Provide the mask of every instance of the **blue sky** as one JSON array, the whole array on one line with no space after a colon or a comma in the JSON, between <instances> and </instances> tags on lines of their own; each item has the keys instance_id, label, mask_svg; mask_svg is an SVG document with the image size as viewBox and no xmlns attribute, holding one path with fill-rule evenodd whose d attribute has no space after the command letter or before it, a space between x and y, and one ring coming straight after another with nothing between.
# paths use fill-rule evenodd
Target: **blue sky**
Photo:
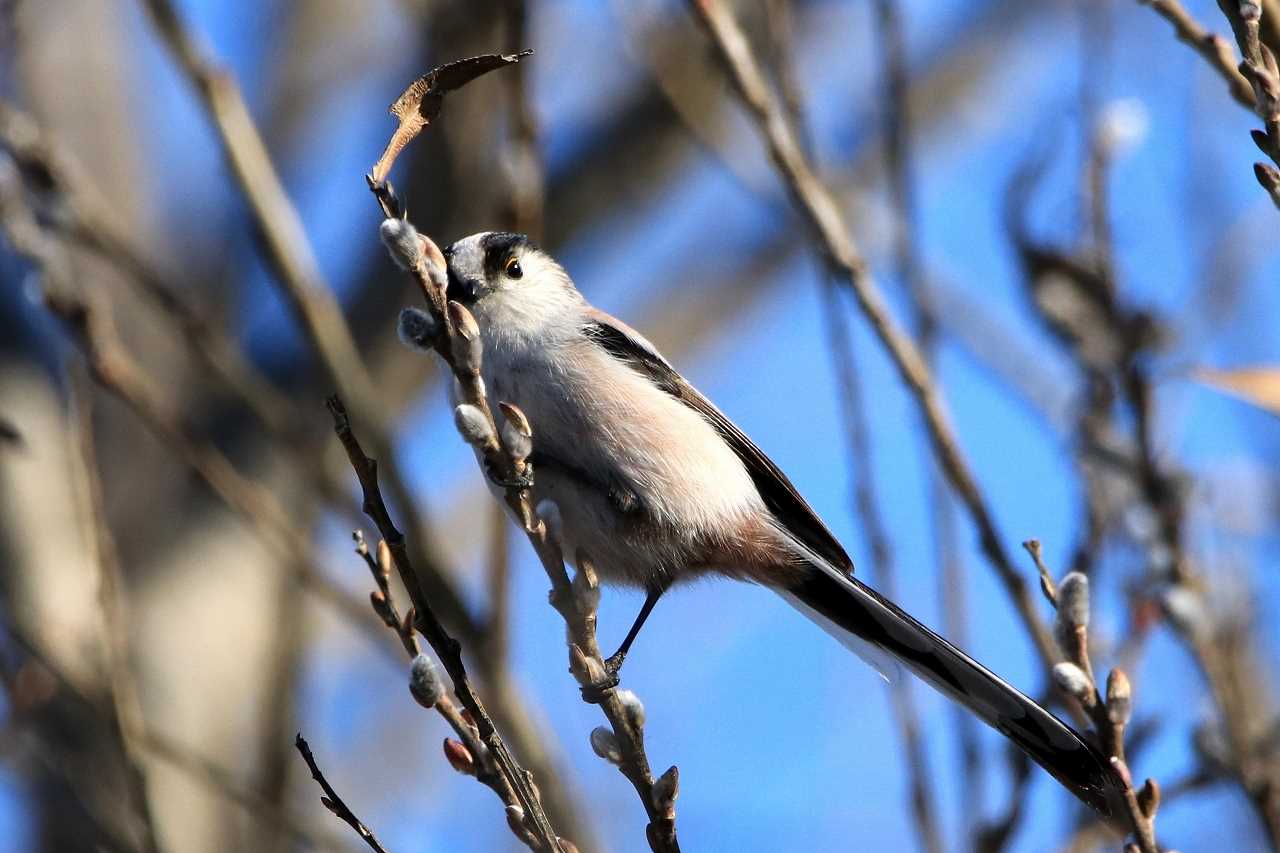
<instances>
[{"instance_id":1,"label":"blue sky","mask_svg":"<svg viewBox=\"0 0 1280 853\"><path fill-rule=\"evenodd\" d=\"M624 680L647 704L649 755L658 768L680 765L679 830L688 850L907 849L913 842L904 795L906 778L883 687L874 673L763 589L705 582L664 598L628 661ZM1243 297L1222 327L1207 331L1190 309L1219 229L1243 221L1262 240L1274 233L1276 215L1251 177L1250 117L1148 8L1111 2L1114 38L1098 93L1103 101L1135 98L1147 115L1148 133L1114 168L1112 211L1123 291L1133 302L1176 313L1183 340L1159 390L1161 447L1197 474L1273 468L1279 450L1273 418L1176 378L1189 362L1221 365L1280 361L1275 253L1256 249L1244 268ZM1040 359L1063 375L1061 356L1035 324L1000 216L1003 187L1021 157L1046 132L1063 135L1034 215L1040 233L1064 240L1073 235L1078 164L1078 26L1066 4L1048 5L1014 40L997 41L1001 60L949 122L917 143L922 248L927 264L991 319L1015 327ZM731 324L681 357L678 365L776 460L845 543L864 577L877 578L849 509L847 461L823 328L817 269L807 250ZM676 183L578 234L558 253L583 290L605 309L630 318L666 291L699 287L695 276L731 268L741 248L790 225L793 216L745 124L733 141L768 191L767 199L746 189L708 153L689 162ZM941 353L940 376L958 434L1012 552L1025 537L1042 538L1050 565L1061 566L1075 539L1078 484L1062 439L971 353L949 342ZM287 175L327 277L341 293L357 278L376 224L361 176L392 127L383 107L418 70L367 61L340 86ZM560 739L585 804L610 850L644 851L643 816L630 785L591 753L586 738L599 713L581 702L568 675L559 619L545 604L546 579L518 542L513 658L520 680ZM534 2L532 80L549 169L562 169L594 118L642 75L620 40L616 4ZM897 557L900 602L929 625L941 622L916 412L865 326L852 324L872 425L878 493ZM391 848L402 853L503 849L509 836L488 790L440 770L438 719L416 716L422 730L408 732L395 760L421 769L422 789L370 787L348 798ZM876 79L868 4L823 2L806 5L798 21L800 69L822 163L835 171L874 133ZM366 748L387 706L408 701L401 678L384 667L313 659L309 665L304 728L335 778L347 757ZM1170 781L1191 768L1187 733L1207 710L1183 652L1158 630L1136 678L1138 714L1158 713L1163 725L1135 771ZM160 71L157 98L179 118L160 130L161 165L193 176L187 208L225 219L236 209L209 130L175 75ZM970 652L1029 692L1041 683L1023 634L964 522L960 534L972 603ZM202 0L181 5L253 99L274 52L278 7ZM989 779L961 779L949 706L919 684L915 687L948 837L981 785L987 804L1003 806L1003 757L994 734L983 731ZM478 476L452 433L442 394L432 393L413 406L421 427L402 441L413 479L438 507L453 486ZM1186 851L1231 839L1242 850L1259 842L1241 797L1222 791L1160 810L1161 839ZM1236 555L1255 581L1268 658L1276 659L1275 518L1259 532L1202 537L1220 554ZM928 67L955 29L995 4L906 0L904 18L913 69ZM247 261L254 277L246 344L266 361L300 340L258 263ZM1065 839L1075 813L1041 773L1013 850L1047 850ZM602 646L621 638L641 598L607 591L600 618ZM874 219L858 237L897 309L903 308ZM1115 584L1140 568L1120 556L1108 562L1099 630L1115 634ZM405 40L394 3L368 5L380 38ZM1188 2L1200 20L1225 28L1214 3ZM152 46L136 58L141 67L168 68ZM253 243L237 229L232 246L248 260ZM682 5L645 2L658 13L685 14ZM314 821L332 820L308 797Z\"/></svg>"}]
</instances>

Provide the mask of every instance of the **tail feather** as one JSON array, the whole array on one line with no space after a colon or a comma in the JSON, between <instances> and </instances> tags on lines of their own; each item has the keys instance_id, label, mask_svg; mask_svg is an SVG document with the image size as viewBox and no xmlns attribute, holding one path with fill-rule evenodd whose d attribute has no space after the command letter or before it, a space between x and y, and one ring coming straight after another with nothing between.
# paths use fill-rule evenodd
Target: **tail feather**
<instances>
[{"instance_id":1,"label":"tail feather","mask_svg":"<svg viewBox=\"0 0 1280 853\"><path fill-rule=\"evenodd\" d=\"M1088 806L1105 817L1112 817L1124 789L1118 774L1101 753L1068 725L867 586L854 579L820 568L798 583L780 591L786 599L889 678L884 667L894 668L885 655L891 656L943 694L956 701L1005 736Z\"/></svg>"}]
</instances>

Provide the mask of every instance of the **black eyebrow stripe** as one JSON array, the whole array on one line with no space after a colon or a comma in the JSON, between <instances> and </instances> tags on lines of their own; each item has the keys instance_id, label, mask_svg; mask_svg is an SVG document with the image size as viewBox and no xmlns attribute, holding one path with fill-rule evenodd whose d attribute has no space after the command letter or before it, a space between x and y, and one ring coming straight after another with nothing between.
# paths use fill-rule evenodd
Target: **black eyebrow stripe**
<instances>
[{"instance_id":1,"label":"black eyebrow stripe","mask_svg":"<svg viewBox=\"0 0 1280 853\"><path fill-rule=\"evenodd\" d=\"M485 236L481 240L481 247L484 253L483 265L486 275L492 275L498 272L505 260L515 249L528 244L528 240L525 235L507 232L495 232Z\"/></svg>"}]
</instances>

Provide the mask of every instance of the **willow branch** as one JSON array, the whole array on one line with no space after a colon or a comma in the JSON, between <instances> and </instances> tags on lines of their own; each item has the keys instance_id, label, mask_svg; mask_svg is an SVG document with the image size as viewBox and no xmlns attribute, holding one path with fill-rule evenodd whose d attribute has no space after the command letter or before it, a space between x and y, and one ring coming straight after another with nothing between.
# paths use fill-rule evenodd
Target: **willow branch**
<instances>
[{"instance_id":1,"label":"willow branch","mask_svg":"<svg viewBox=\"0 0 1280 853\"><path fill-rule=\"evenodd\" d=\"M1053 641L995 525L994 519L954 435L932 376L917 347L892 318L865 261L850 238L845 220L831 194L819 181L781 107L766 82L756 58L740 27L719 0L690 0L693 11L705 29L740 98L764 141L780 177L806 220L833 273L851 290L862 312L904 382L926 426L935 455L953 490L964 504L978 532L981 548L1008 594L1042 661L1049 666L1054 660Z\"/></svg>"},{"instance_id":2,"label":"willow branch","mask_svg":"<svg viewBox=\"0 0 1280 853\"><path fill-rule=\"evenodd\" d=\"M456 695L475 721L480 739L493 756L502 774L515 792L522 814L521 824L534 840L533 849L559 852L562 848L541 805L530 775L516 761L485 708L470 678L461 654L461 645L446 629L433 609L419 582L403 535L390 517L378 483L378 467L376 461L367 456L351 429L350 419L340 399L332 396L327 402L333 421L335 434L341 441L362 488L365 513L373 520L389 550L396 570L412 601L415 626L428 641L450 675Z\"/></svg>"},{"instance_id":3,"label":"willow branch","mask_svg":"<svg viewBox=\"0 0 1280 853\"><path fill-rule=\"evenodd\" d=\"M1178 0L1137 0L1143 4L1149 6L1172 26L1178 39L1187 44L1208 63L1211 68L1223 78L1233 99L1242 106L1252 111L1255 107L1254 93L1248 80L1237 68L1238 61L1233 50L1225 38L1208 30L1193 17Z\"/></svg>"},{"instance_id":4,"label":"willow branch","mask_svg":"<svg viewBox=\"0 0 1280 853\"><path fill-rule=\"evenodd\" d=\"M480 375L483 350L476 321L462 304L447 300L446 262L432 240L418 233L406 219L389 219L382 224L382 236L395 261L412 275L427 307L421 344L428 345L445 361L456 381L455 419L460 433L472 447L486 475L503 486L504 501L530 541L552 585L551 600L570 630L570 669L585 688L603 681L605 668L595 637L595 602L599 589L588 555L580 555L577 579L570 583L558 540L531 502L530 488L533 471L528 461L535 438L524 414L514 405L500 403L504 420L501 429L492 411ZM584 698L600 705L613 730L593 738L593 743L606 735L617 750L596 748L607 754L637 790L648 817L647 839L656 853L677 853L679 846L676 835L674 803L678 788L678 771L673 767L655 781L643 745L643 711L631 692L608 689L597 695L584 689ZM386 192L371 182L375 193ZM542 511L559 512L543 506Z\"/></svg>"},{"instance_id":5,"label":"willow branch","mask_svg":"<svg viewBox=\"0 0 1280 853\"><path fill-rule=\"evenodd\" d=\"M370 848L378 853L387 853L371 830L357 817L336 792L321 771L307 742L300 733L295 737L294 745L303 758L308 767L312 777L321 787L325 793L321 798L321 802L329 811L349 825L366 844Z\"/></svg>"},{"instance_id":6,"label":"willow branch","mask_svg":"<svg viewBox=\"0 0 1280 853\"><path fill-rule=\"evenodd\" d=\"M395 459L384 412L371 390L373 386L340 307L321 274L297 210L288 197L238 85L230 75L207 58L193 33L186 27L171 0L142 0L165 44L201 98L201 104L216 129L223 152L264 240L268 261L276 273L276 280L334 387L350 405L367 430L375 453L387 460ZM480 628L451 584L433 546L421 500L411 492L397 464L388 464L384 473L392 496L415 524L416 560L424 584L450 623L470 642L478 637Z\"/></svg>"}]
</instances>

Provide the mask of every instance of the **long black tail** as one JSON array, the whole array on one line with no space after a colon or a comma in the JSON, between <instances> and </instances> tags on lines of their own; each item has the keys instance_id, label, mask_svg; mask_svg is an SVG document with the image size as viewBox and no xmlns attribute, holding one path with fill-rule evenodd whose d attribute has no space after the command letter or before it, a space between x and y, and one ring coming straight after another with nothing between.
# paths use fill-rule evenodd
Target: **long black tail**
<instances>
[{"instance_id":1,"label":"long black tail","mask_svg":"<svg viewBox=\"0 0 1280 853\"><path fill-rule=\"evenodd\" d=\"M958 702L1009 739L1076 796L1104 817L1111 817L1121 801L1123 786L1118 774L1101 753L1065 723L870 588L855 580L819 568L803 581L781 592L829 630L849 633L854 639L891 655L940 692Z\"/></svg>"}]
</instances>

